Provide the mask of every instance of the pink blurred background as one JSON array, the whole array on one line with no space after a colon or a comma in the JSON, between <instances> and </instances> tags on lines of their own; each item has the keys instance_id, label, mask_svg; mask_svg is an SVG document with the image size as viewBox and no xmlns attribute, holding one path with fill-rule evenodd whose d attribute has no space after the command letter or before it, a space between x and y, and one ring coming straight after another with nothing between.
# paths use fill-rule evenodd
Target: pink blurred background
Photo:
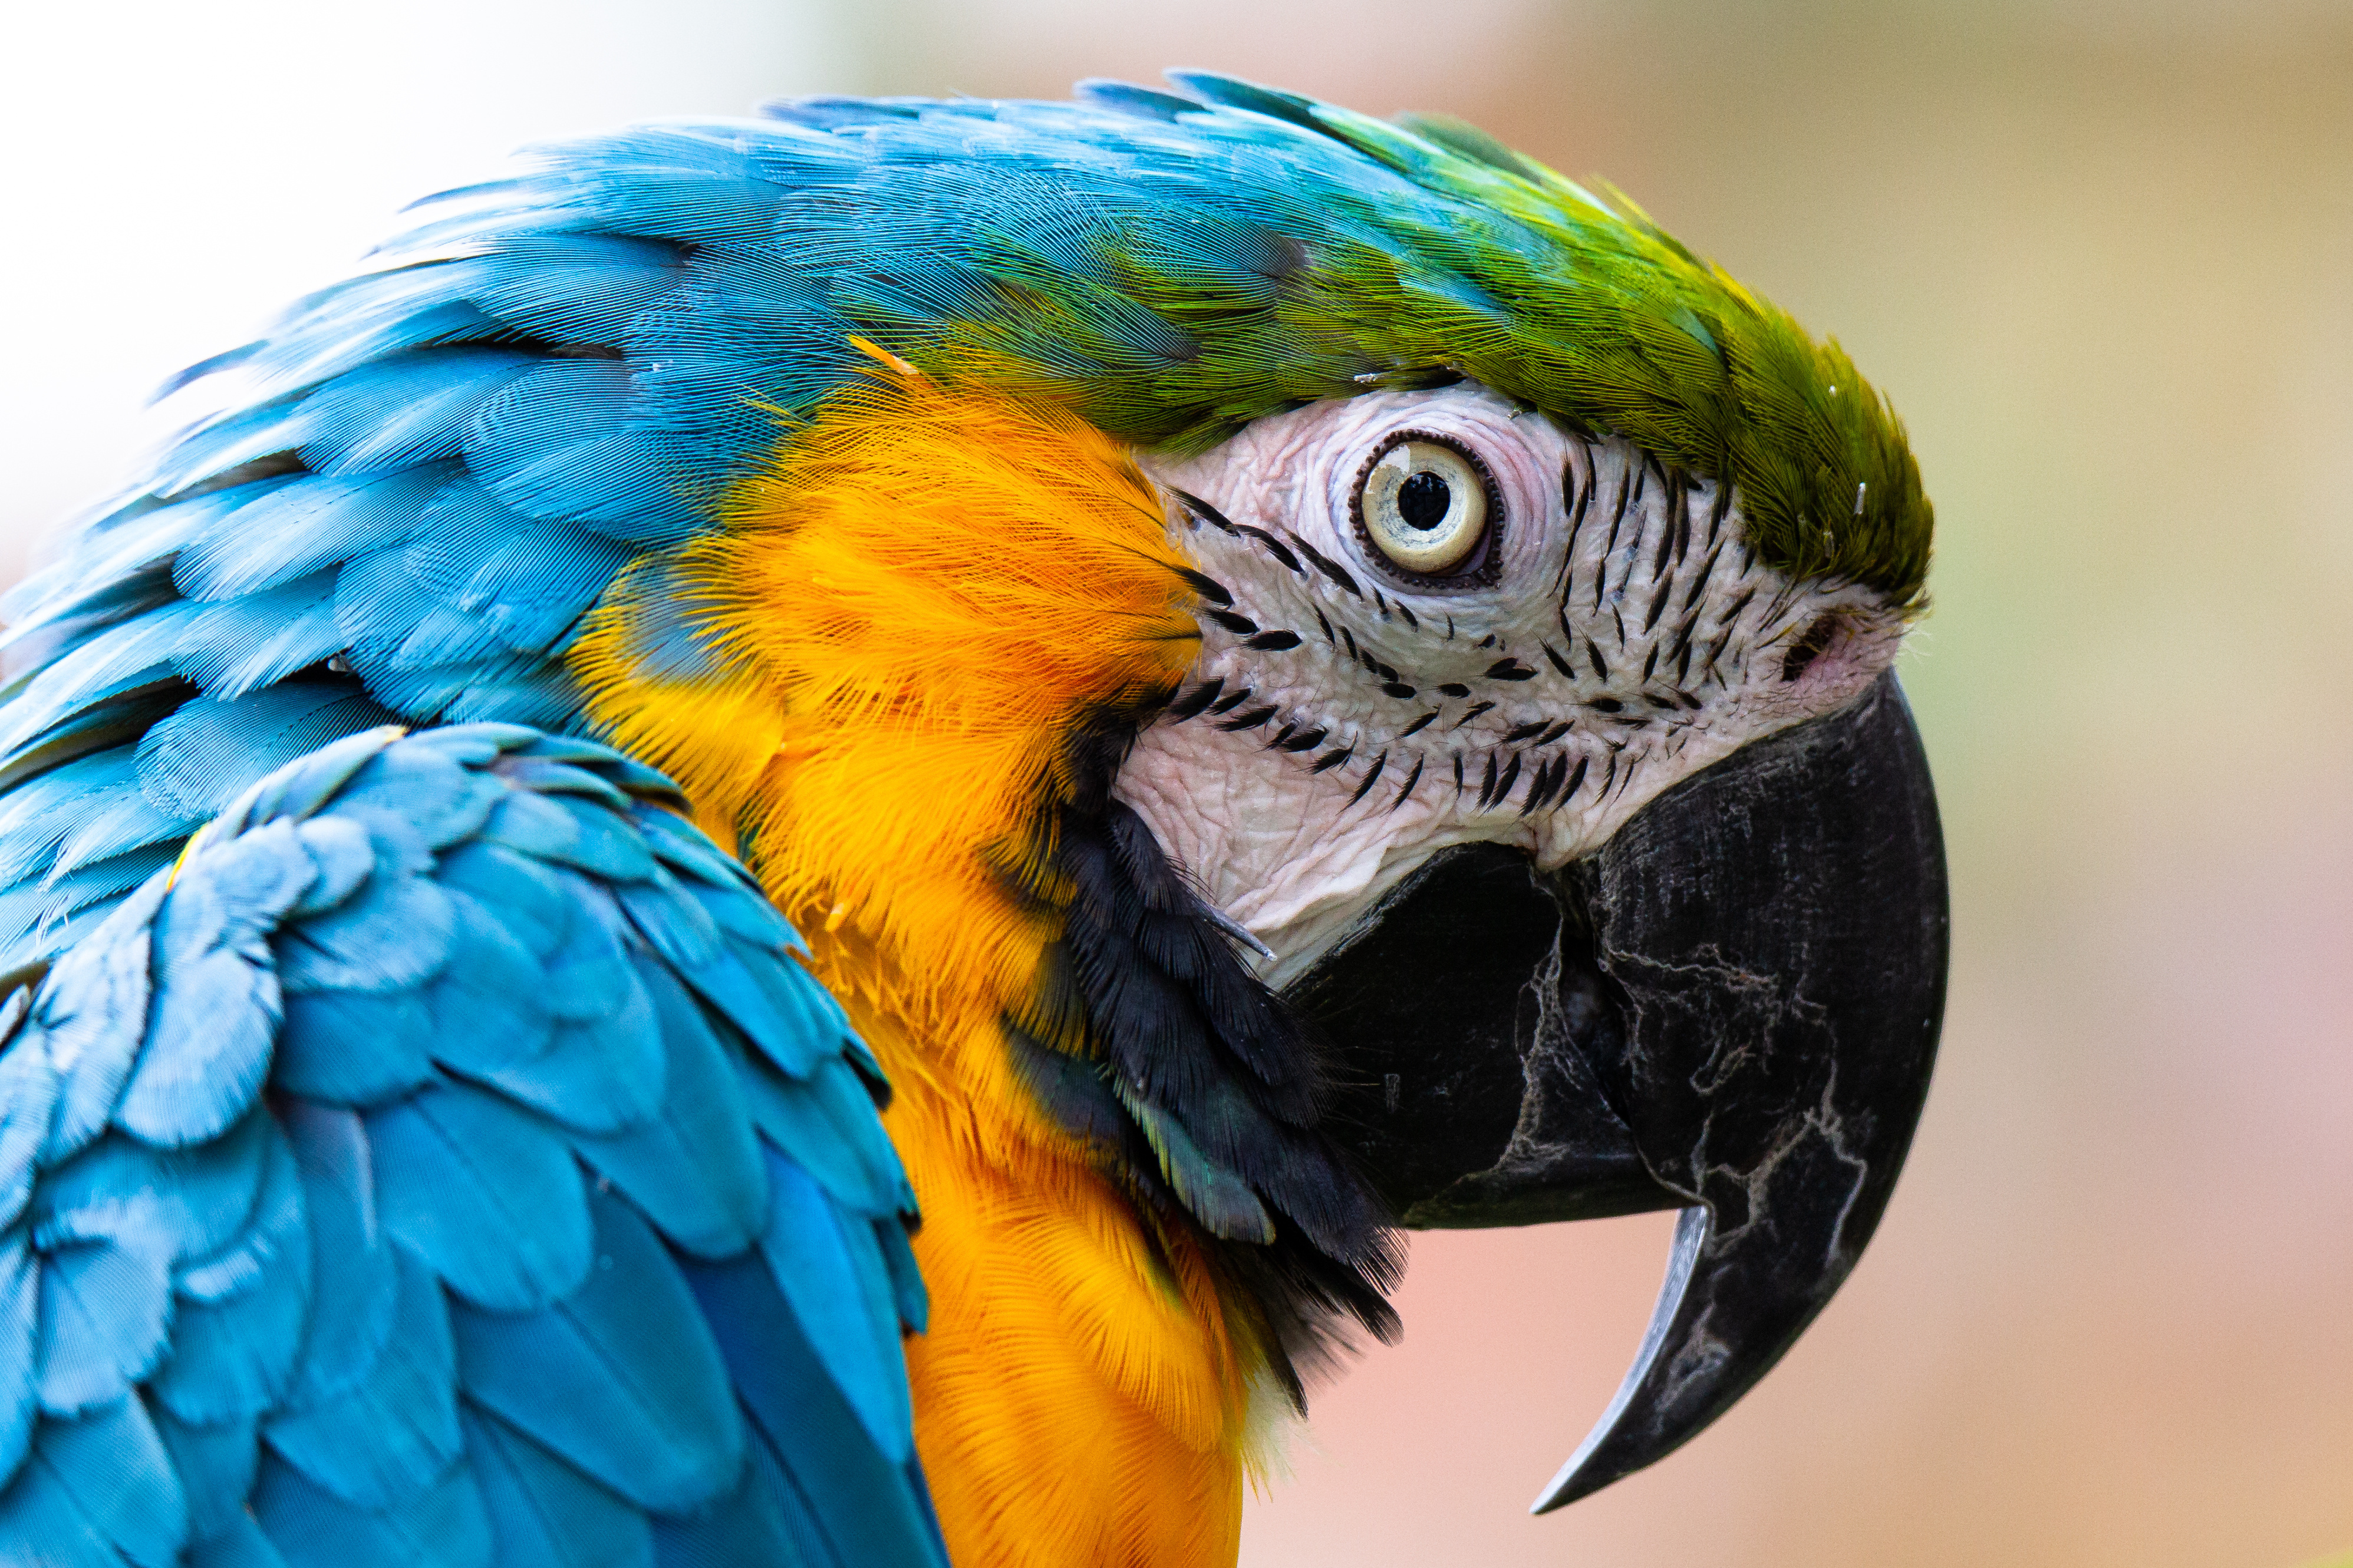
<instances>
[{"instance_id":1,"label":"pink blurred background","mask_svg":"<svg viewBox=\"0 0 2353 1568\"><path fill-rule=\"evenodd\" d=\"M1667 1217L1417 1240L1401 1301L1409 1333L1322 1394L1284 1481L1250 1514L1245 1564L1855 1565L2293 1565L2353 1544L2353 8L2322 0L1882 0L1302 5L1214 0L1131 12L1082 0L472 0L374 7L226 0L16 14L0 68L9 237L0 265L11 324L0 398L0 574L11 576L58 518L113 483L136 447L141 393L349 263L407 198L483 174L513 143L670 112L729 111L790 89L1059 95L1071 78L1209 65L1387 112L1406 107L1461 113L1566 172L1618 182L1683 237L1844 344L1907 418L1941 518L1935 612L1902 665L1938 772L1955 871L1957 960L1943 1065L1910 1167L1870 1256L1810 1334L1758 1391L1681 1455L1563 1514L1531 1521L1524 1507L1607 1401L1638 1338L1664 1261Z\"/></svg>"}]
</instances>

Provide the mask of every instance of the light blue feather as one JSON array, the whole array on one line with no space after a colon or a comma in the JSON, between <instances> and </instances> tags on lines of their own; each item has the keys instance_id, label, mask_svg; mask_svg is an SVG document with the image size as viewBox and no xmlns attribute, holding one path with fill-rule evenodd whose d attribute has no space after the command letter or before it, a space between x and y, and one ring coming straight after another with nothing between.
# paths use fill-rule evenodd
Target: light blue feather
<instances>
[{"instance_id":1,"label":"light blue feather","mask_svg":"<svg viewBox=\"0 0 2353 1568\"><path fill-rule=\"evenodd\" d=\"M316 679L278 685L232 700L206 697L192 701L150 730L138 749L141 784L158 811L183 820L205 820L221 813L251 782L342 737L355 735L391 721L392 716L341 681Z\"/></svg>"},{"instance_id":2,"label":"light blue feather","mask_svg":"<svg viewBox=\"0 0 2353 1568\"><path fill-rule=\"evenodd\" d=\"M702 527L701 515L681 493L692 477L665 470L658 448L631 418L629 371L615 360L594 358L554 360L508 386L474 416L466 446L465 463L491 496L529 517L568 520L618 540L645 544L691 537Z\"/></svg>"},{"instance_id":3,"label":"light blue feather","mask_svg":"<svg viewBox=\"0 0 2353 1568\"><path fill-rule=\"evenodd\" d=\"M318 1486L353 1506L373 1510L387 1510L425 1491L455 1466L464 1451L458 1423L455 1353L447 1303L438 1283L426 1265L396 1246L396 1298L390 1332L363 1378L319 1402L281 1410L266 1419L261 1431L273 1451Z\"/></svg>"},{"instance_id":4,"label":"light blue feather","mask_svg":"<svg viewBox=\"0 0 2353 1568\"><path fill-rule=\"evenodd\" d=\"M158 984L143 1047L113 1115L116 1122L150 1144L174 1148L214 1139L245 1114L267 1073L281 1013L279 980L265 936L316 879L317 871L290 823L282 820L239 837L190 867L178 880L157 921L153 953Z\"/></svg>"},{"instance_id":5,"label":"light blue feather","mask_svg":"<svg viewBox=\"0 0 2353 1568\"><path fill-rule=\"evenodd\" d=\"M173 1568L189 1531L185 1501L168 1454L137 1398L126 1397L76 1419L43 1421L31 1453L10 1487L0 1492L0 1560L37 1568Z\"/></svg>"},{"instance_id":6,"label":"light blue feather","mask_svg":"<svg viewBox=\"0 0 2353 1568\"><path fill-rule=\"evenodd\" d=\"M422 526L406 547L404 561L408 574L442 603L474 616L508 649L519 653L554 652L633 554L628 546L565 521L530 518L501 504L470 478L447 486L427 504Z\"/></svg>"},{"instance_id":7,"label":"light blue feather","mask_svg":"<svg viewBox=\"0 0 2353 1568\"><path fill-rule=\"evenodd\" d=\"M296 1099L281 1115L301 1186L311 1259L311 1305L303 1324L287 1404L299 1406L316 1404L356 1386L373 1366L393 1328L398 1302L398 1265L377 1213L373 1153L364 1125L356 1114Z\"/></svg>"},{"instance_id":8,"label":"light blue feather","mask_svg":"<svg viewBox=\"0 0 2353 1568\"><path fill-rule=\"evenodd\" d=\"M207 1427L225 1423L245 1423L283 1402L291 1384L314 1293L310 1222L293 1152L274 1118L258 1111L251 1118L268 1130L262 1180L245 1228L209 1255L185 1258L175 1273L170 1352L147 1387L153 1402L183 1423Z\"/></svg>"},{"instance_id":9,"label":"light blue feather","mask_svg":"<svg viewBox=\"0 0 2353 1568\"><path fill-rule=\"evenodd\" d=\"M250 1417L207 1424L193 1424L151 1404L147 1413L181 1485L194 1541L229 1532L243 1518L259 1458L259 1436Z\"/></svg>"},{"instance_id":10,"label":"light blue feather","mask_svg":"<svg viewBox=\"0 0 2353 1568\"><path fill-rule=\"evenodd\" d=\"M286 584L376 549L395 545L413 532L426 500L460 471L450 461L385 472L310 476L279 487L259 499L216 520L179 553L173 575L184 594L200 602L229 600Z\"/></svg>"},{"instance_id":11,"label":"light blue feather","mask_svg":"<svg viewBox=\"0 0 2353 1568\"><path fill-rule=\"evenodd\" d=\"M482 402L537 360L532 353L510 348L470 347L425 350L393 355L362 366L317 388L301 402L301 458L314 472L335 474L399 469L459 455L467 421Z\"/></svg>"}]
</instances>

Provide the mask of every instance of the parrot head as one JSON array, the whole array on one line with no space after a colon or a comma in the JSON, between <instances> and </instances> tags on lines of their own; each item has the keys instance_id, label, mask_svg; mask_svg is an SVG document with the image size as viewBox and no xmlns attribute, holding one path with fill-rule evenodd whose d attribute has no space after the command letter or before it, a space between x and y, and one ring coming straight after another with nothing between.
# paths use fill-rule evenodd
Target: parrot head
<instances>
[{"instance_id":1,"label":"parrot head","mask_svg":"<svg viewBox=\"0 0 2353 1568\"><path fill-rule=\"evenodd\" d=\"M1900 424L1849 363L1617 198L1602 198L1451 121L1375 119L1223 78L1179 72L1175 93L1091 83L1077 106L799 100L755 130L690 127L574 152L524 193L496 186L426 235L462 255L531 258L544 289L566 226L664 249L671 292L577 321L538 395L610 403L615 434L496 474L501 500L653 472L662 505L717 521L648 531L563 658L597 729L673 774L797 923L900 1087L893 1117L938 1249L956 1247L939 1172L1066 1162L1122 1194L1173 1293L1219 1303L1252 1377L1290 1391L1347 1321L1388 1333L1398 1226L1512 1226L1672 1207L1683 1213L1654 1321L1619 1397L1536 1505L1551 1509L1657 1459L1698 1432L1773 1365L1848 1274L1883 1213L1923 1104L1944 1000L1947 896L1934 794L1891 664L1923 605L1932 517Z\"/></svg>"},{"instance_id":2,"label":"parrot head","mask_svg":"<svg viewBox=\"0 0 2353 1568\"><path fill-rule=\"evenodd\" d=\"M1677 1206L1684 1215L1651 1332L1615 1405L1537 1503L1556 1508L1660 1457L1722 1412L1781 1354L1849 1271L1886 1202L1922 1102L1943 994L1944 891L1933 797L1916 738L1888 670L1909 613L1901 595L1846 577L1809 579L1760 559L1724 485L1674 471L1624 438L1578 434L1488 387L1372 395L1263 419L1210 454L1152 469L1176 503L1209 610L1191 684L1123 763L1113 793L1261 945L1259 971L1333 1052L1327 1121L1389 1210L1409 1226L1500 1226Z\"/></svg>"}]
</instances>

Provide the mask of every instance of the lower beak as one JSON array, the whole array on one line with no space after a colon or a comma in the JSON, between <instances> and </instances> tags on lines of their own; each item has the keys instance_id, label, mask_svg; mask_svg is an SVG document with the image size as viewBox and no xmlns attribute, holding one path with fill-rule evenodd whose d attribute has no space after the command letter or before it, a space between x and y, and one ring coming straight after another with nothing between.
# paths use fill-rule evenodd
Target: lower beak
<instances>
[{"instance_id":1,"label":"lower beak","mask_svg":"<svg viewBox=\"0 0 2353 1568\"><path fill-rule=\"evenodd\" d=\"M1667 1279L1636 1363L1600 1422L1534 1505L1546 1512L1655 1461L1699 1433L1772 1367L1850 1272L1884 1209L1925 1100L1944 1003L1948 933L1946 875L1934 793L1915 727L1892 673L1851 708L1757 742L1672 789L1641 811L1596 855L1549 876L1497 845L1446 850L1385 900L1354 935L1288 991L1286 1000L1335 1043L1340 1088L1324 1121L1407 1226L1430 1227L1516 1225L1680 1207Z\"/></svg>"}]
</instances>

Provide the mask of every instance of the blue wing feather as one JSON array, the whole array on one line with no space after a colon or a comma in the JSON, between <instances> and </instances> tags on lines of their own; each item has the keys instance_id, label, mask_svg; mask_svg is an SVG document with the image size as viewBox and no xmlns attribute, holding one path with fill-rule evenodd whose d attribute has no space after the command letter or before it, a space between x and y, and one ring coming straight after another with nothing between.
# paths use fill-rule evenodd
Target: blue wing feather
<instances>
[{"instance_id":1,"label":"blue wing feather","mask_svg":"<svg viewBox=\"0 0 2353 1568\"><path fill-rule=\"evenodd\" d=\"M462 1374L466 1396L565 1457L572 1464L640 1507L655 1512L688 1512L707 1505L731 1487L743 1463L743 1431L732 1384L672 1256L632 1207L603 1194L591 1199L596 1261L579 1287L536 1313L459 1310ZM566 1390L561 1401L545 1397L550 1386Z\"/></svg>"},{"instance_id":2,"label":"blue wing feather","mask_svg":"<svg viewBox=\"0 0 2353 1568\"><path fill-rule=\"evenodd\" d=\"M449 1470L464 1451L458 1423L455 1352L448 1302L432 1272L410 1252L394 1249L396 1287L389 1330L362 1377L332 1395L273 1414L260 1429L273 1452L325 1490L359 1508L382 1511L430 1485Z\"/></svg>"},{"instance_id":3,"label":"blue wing feather","mask_svg":"<svg viewBox=\"0 0 2353 1568\"><path fill-rule=\"evenodd\" d=\"M503 1568L654 1568L654 1534L648 1513L512 1426L478 1408L464 1411L467 1447L476 1457L481 1495L492 1521Z\"/></svg>"},{"instance_id":4,"label":"blue wing feather","mask_svg":"<svg viewBox=\"0 0 2353 1568\"><path fill-rule=\"evenodd\" d=\"M881 1131L844 1017L788 954L794 940L736 865L668 812L669 784L604 748L509 724L334 738L245 786L183 853L122 897L0 1016L0 1559L65 1563L535 1564L944 1563L913 1453L901 1336L923 1310L904 1254L912 1197ZM200 781L173 749L208 732L227 773L237 736L271 756L343 694L278 688L195 708L138 753L79 764L102 813L144 772L181 798ZM55 845L57 799L23 807L20 830Z\"/></svg>"}]
</instances>

